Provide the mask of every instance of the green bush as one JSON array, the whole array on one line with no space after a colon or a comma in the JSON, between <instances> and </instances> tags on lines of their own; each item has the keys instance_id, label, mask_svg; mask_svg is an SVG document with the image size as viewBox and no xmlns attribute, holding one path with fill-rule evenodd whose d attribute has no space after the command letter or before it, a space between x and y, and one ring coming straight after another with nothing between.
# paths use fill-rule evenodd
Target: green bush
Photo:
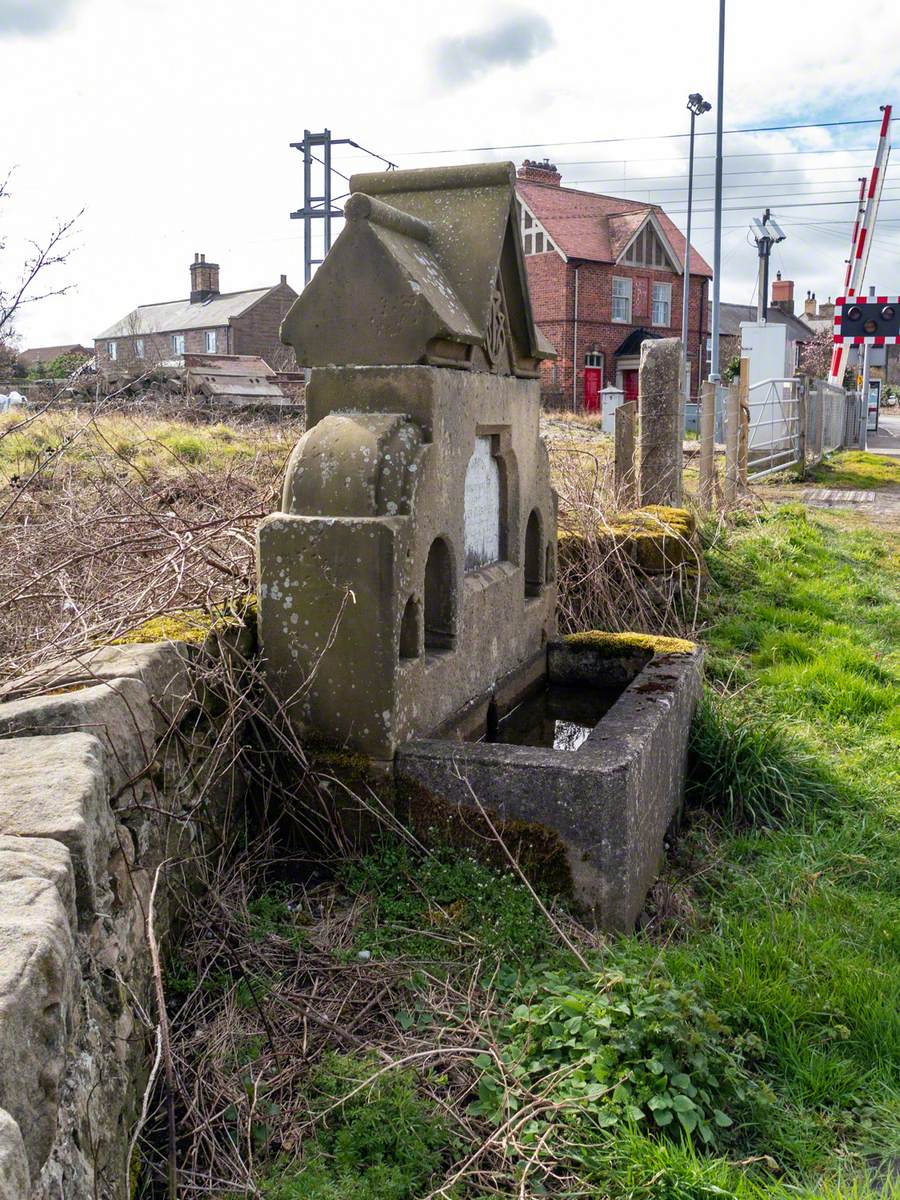
<instances>
[{"instance_id":1,"label":"green bush","mask_svg":"<svg viewBox=\"0 0 900 1200\"><path fill-rule=\"evenodd\" d=\"M768 1098L751 1080L745 1062L762 1050L762 1044L754 1034L737 1035L693 986L679 987L666 978L648 976L645 969L629 963L626 971L610 971L594 978L547 971L530 982L531 997L513 1009L511 1022L500 1032L506 1068L529 1089L568 1109L570 1118L585 1120L595 1130L639 1127L658 1135L697 1135L706 1145L730 1140L735 1121ZM508 1099L490 1056L484 1055L477 1063L484 1068L475 1111L499 1123L507 1118ZM528 1132L535 1140L546 1126L536 1119Z\"/></svg>"}]
</instances>

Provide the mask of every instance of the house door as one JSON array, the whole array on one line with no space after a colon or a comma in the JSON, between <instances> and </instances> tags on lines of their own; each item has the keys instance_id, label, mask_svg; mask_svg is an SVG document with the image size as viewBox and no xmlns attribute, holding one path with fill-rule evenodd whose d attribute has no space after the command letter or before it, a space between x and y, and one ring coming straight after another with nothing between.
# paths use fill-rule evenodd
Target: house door
<instances>
[{"instance_id":1,"label":"house door","mask_svg":"<svg viewBox=\"0 0 900 1200\"><path fill-rule=\"evenodd\" d=\"M596 412L600 409L599 394L602 382L602 370L598 367L586 367L584 371L584 411L589 412Z\"/></svg>"},{"instance_id":2,"label":"house door","mask_svg":"<svg viewBox=\"0 0 900 1200\"><path fill-rule=\"evenodd\" d=\"M638 400L638 372L636 369L622 370L622 377L624 396L624 402L626 403Z\"/></svg>"}]
</instances>

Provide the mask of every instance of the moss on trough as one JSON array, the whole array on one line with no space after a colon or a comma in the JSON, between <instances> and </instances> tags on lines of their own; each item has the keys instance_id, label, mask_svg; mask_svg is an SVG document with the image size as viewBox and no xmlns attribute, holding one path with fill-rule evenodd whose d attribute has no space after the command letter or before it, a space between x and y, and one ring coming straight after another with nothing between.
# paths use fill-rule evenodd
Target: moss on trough
<instances>
[{"instance_id":1,"label":"moss on trough","mask_svg":"<svg viewBox=\"0 0 900 1200\"><path fill-rule=\"evenodd\" d=\"M568 645L596 650L610 657L621 657L636 653L650 652L654 654L691 654L696 648L696 644L685 639L635 632L609 632L596 630L567 635L564 640Z\"/></svg>"}]
</instances>

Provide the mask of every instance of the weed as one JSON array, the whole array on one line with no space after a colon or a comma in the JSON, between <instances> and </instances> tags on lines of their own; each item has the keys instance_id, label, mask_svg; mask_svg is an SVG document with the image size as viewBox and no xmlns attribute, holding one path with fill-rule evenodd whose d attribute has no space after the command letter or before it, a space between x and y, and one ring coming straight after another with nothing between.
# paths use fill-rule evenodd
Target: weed
<instances>
[{"instance_id":1,"label":"weed","mask_svg":"<svg viewBox=\"0 0 900 1200\"><path fill-rule=\"evenodd\" d=\"M552 945L549 927L531 896L511 874L495 871L447 848L417 859L404 844L385 841L372 853L347 869L344 882L351 891L368 893L376 902L376 921L360 934L359 946L383 954L405 953L427 958L468 959L485 954L494 959L533 960L547 953Z\"/></svg>"},{"instance_id":2,"label":"weed","mask_svg":"<svg viewBox=\"0 0 900 1200\"><path fill-rule=\"evenodd\" d=\"M310 1080L309 1092L312 1108L322 1114L315 1137L304 1144L300 1166L275 1165L259 1183L264 1200L421 1200L437 1177L451 1141L446 1121L433 1105L418 1097L412 1072L399 1070L385 1073L366 1086L365 1081L375 1068L369 1060L331 1055ZM444 1192L449 1198L458 1193Z\"/></svg>"}]
</instances>

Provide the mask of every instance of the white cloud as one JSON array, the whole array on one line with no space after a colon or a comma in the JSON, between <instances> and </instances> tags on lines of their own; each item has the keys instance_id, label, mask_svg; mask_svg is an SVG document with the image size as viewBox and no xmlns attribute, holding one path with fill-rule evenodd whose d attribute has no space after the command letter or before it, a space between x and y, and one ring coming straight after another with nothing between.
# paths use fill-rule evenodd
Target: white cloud
<instances>
[{"instance_id":1,"label":"white cloud","mask_svg":"<svg viewBox=\"0 0 900 1200\"><path fill-rule=\"evenodd\" d=\"M483 30L445 39L435 50L435 61L437 76L446 86L456 86L487 73L499 66L522 66L548 49L553 43L553 33L549 23L542 15L523 10L502 18Z\"/></svg>"},{"instance_id":2,"label":"white cloud","mask_svg":"<svg viewBox=\"0 0 900 1200\"><path fill-rule=\"evenodd\" d=\"M0 0L0 34L41 34L54 29L63 23L75 5L76 0Z\"/></svg>"}]
</instances>

